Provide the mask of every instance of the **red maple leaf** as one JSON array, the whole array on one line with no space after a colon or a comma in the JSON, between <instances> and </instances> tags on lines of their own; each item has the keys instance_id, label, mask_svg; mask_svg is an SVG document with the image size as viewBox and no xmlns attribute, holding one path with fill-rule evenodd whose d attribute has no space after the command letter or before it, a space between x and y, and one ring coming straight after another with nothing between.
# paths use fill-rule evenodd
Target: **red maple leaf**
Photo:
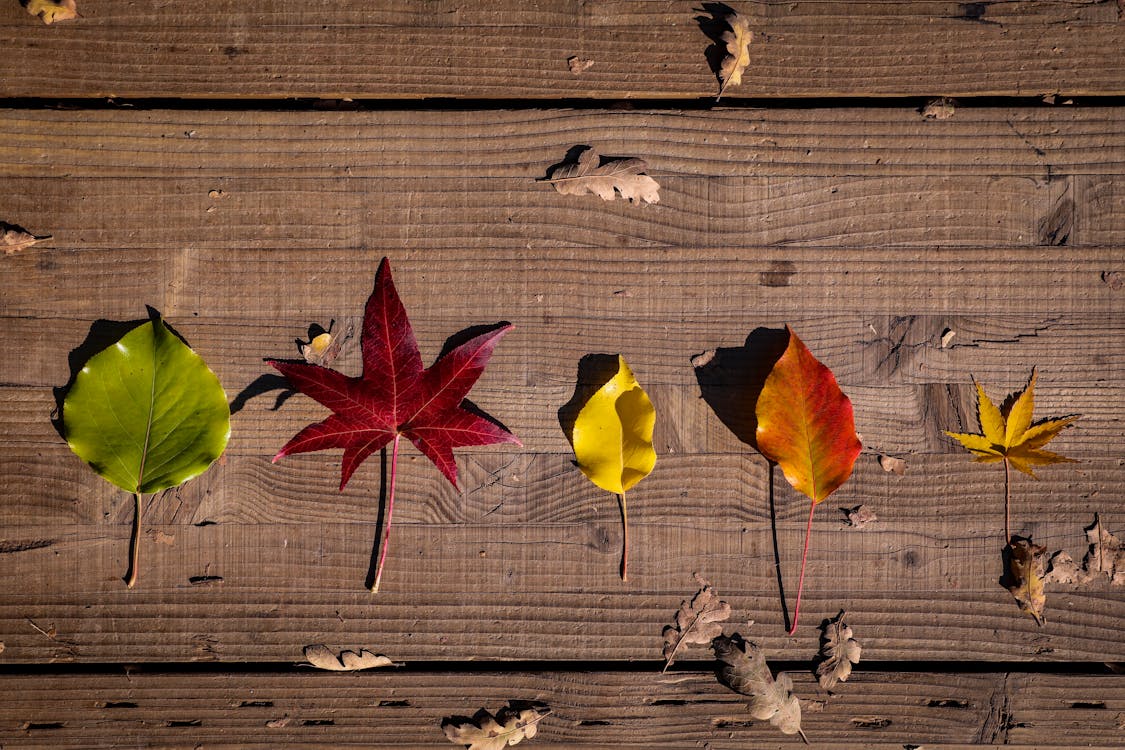
<instances>
[{"instance_id":1,"label":"red maple leaf","mask_svg":"<svg viewBox=\"0 0 1125 750\"><path fill-rule=\"evenodd\" d=\"M498 341L513 326L502 323L444 353L428 368L423 368L420 353L407 313L394 287L388 260L384 257L376 275L374 289L366 305L361 337L363 374L354 378L329 368L298 361L266 360L283 374L294 388L316 400L334 412L323 421L305 427L276 454L274 462L287 455L342 447L341 491L358 466L368 457L393 442L386 525L382 550L372 590L377 591L386 554L393 503L399 441L404 435L438 467L455 488L458 474L452 450L457 447L508 442L519 444L518 438L502 426L466 406L465 397L482 373Z\"/></svg>"}]
</instances>

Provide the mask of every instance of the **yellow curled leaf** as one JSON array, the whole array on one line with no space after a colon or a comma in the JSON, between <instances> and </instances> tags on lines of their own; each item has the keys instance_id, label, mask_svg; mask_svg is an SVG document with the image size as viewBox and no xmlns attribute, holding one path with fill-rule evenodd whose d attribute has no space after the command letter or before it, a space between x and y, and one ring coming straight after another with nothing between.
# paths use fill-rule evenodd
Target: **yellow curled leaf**
<instances>
[{"instance_id":1,"label":"yellow curled leaf","mask_svg":"<svg viewBox=\"0 0 1125 750\"><path fill-rule=\"evenodd\" d=\"M648 396L638 383L624 359L619 355L617 373L589 398L578 413L572 432L572 440L578 466L595 485L609 492L623 494L651 472L657 460L652 441L655 418L655 410Z\"/></svg>"}]
</instances>

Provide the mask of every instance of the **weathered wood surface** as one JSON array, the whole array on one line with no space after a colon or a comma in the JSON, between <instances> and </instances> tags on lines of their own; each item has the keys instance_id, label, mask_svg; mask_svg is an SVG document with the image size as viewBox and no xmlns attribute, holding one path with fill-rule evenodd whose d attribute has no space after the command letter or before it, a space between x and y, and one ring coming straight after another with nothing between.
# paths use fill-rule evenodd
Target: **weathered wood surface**
<instances>
[{"instance_id":1,"label":"weathered wood surface","mask_svg":"<svg viewBox=\"0 0 1125 750\"><path fill-rule=\"evenodd\" d=\"M446 717L469 716L483 706L494 712L511 700L540 701L551 708L530 748L654 747L783 748L803 746L798 738L783 736L766 722L751 720L744 698L722 687L708 671L682 671L661 675L657 666L638 672L412 672L395 670L345 675L293 671L170 673L132 670L97 674L0 675L6 699L0 706L0 742L17 747L115 747L144 743L168 747L451 747L440 727ZM803 728L815 747L841 748L963 747L1120 748L1121 717L1125 707L1125 678L1116 675L1066 676L1011 673L955 674L857 672L831 696L819 689L811 675L798 666L793 673L796 693L803 701Z\"/></svg>"},{"instance_id":2,"label":"weathered wood surface","mask_svg":"<svg viewBox=\"0 0 1125 750\"><path fill-rule=\"evenodd\" d=\"M712 19L696 2L623 2L618 0L478 3L344 2L314 3L286 0L251 6L234 0L199 0L175 9L156 0L124 4L110 0L82 0L82 19L46 28L12 1L0 10L0 97L380 98L666 98L711 99L719 87L706 51L713 41L697 19ZM898 3L760 2L733 3L748 18L755 33L751 67L727 97L772 97L1036 95L1100 95L1125 93L1124 28L1120 6L1108 1L973 3L930 0ZM582 74L572 73L567 61L574 56L595 63Z\"/></svg>"}]
</instances>

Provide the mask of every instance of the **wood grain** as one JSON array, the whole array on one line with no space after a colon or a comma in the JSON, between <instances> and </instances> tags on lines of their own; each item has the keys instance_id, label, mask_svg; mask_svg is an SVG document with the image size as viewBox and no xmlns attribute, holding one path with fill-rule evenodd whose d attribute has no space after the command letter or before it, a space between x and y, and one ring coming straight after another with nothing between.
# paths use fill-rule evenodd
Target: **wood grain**
<instances>
[{"instance_id":1,"label":"wood grain","mask_svg":"<svg viewBox=\"0 0 1125 750\"><path fill-rule=\"evenodd\" d=\"M383 3L377 12L357 0L317 5L288 0L257 8L225 0L206 0L173 10L154 0L123 6L110 0L85 0L80 20L47 28L14 5L0 14L0 42L6 51L0 66L0 97L156 97L273 98L292 97L410 99L425 98L713 98L718 84L705 50L713 43L697 19L711 19L693 2L496 3L456 4L444 1L420 8L408 2ZM1125 93L1125 73L1119 53L1123 38L1118 9L1109 3L1019 2L983 6L938 1L900 3L857 3L861 10L843 12L827 2L741 4L756 34L743 84L728 97L1109 95ZM595 61L581 76L571 72L566 61L573 56Z\"/></svg>"},{"instance_id":2,"label":"wood grain","mask_svg":"<svg viewBox=\"0 0 1125 750\"><path fill-rule=\"evenodd\" d=\"M860 107L838 105L806 108L748 108L695 111L670 108L429 110L421 109L340 112L228 111L148 109L88 110L0 109L0 173L10 177L309 178L370 177L393 178L512 178L520 181L520 188L553 194L551 188L528 183L541 177L575 145L595 145L603 154L644 157L653 176L791 177L934 176L1021 176L1066 185L1066 178L1077 175L1120 175L1125 167L1125 139L1118 110L1112 107L964 107L948 120L927 120L912 106ZM597 199L558 198L564 205L599 204ZM770 187L785 191L786 182L776 181Z\"/></svg>"},{"instance_id":3,"label":"wood grain","mask_svg":"<svg viewBox=\"0 0 1125 750\"><path fill-rule=\"evenodd\" d=\"M651 673L552 671L416 673L400 670L334 675L293 670L236 673L137 671L88 674L56 672L46 676L0 675L0 684L9 698L0 705L0 740L21 747L104 747L150 742L165 747L319 747L348 745L399 748L450 748L440 728L445 717L470 715L483 706L494 712L511 700L541 701L552 711L540 724L534 748L664 747L705 743L714 748L791 747L794 743L765 722L751 721L742 697L720 686L710 673L692 670L663 675ZM794 671L795 692L803 701L803 728L818 748L900 748L905 744L951 749L987 746L1058 748L1118 746L1120 711L1125 705L1125 682L1117 675L1071 676L1001 674L864 673L862 667L832 696L819 691L810 673Z\"/></svg>"}]
</instances>

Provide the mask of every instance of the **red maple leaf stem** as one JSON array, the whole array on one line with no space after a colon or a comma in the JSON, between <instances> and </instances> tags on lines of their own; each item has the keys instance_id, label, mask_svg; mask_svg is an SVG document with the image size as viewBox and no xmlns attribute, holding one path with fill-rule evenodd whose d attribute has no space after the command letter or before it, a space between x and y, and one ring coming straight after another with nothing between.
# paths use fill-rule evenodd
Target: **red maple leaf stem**
<instances>
[{"instance_id":1,"label":"red maple leaf stem","mask_svg":"<svg viewBox=\"0 0 1125 750\"><path fill-rule=\"evenodd\" d=\"M629 538L628 529L626 500L624 492L618 495L622 515L623 537L623 541L622 556L620 568L621 579L627 582L628 564Z\"/></svg>"},{"instance_id":2,"label":"red maple leaf stem","mask_svg":"<svg viewBox=\"0 0 1125 750\"><path fill-rule=\"evenodd\" d=\"M803 552L796 601L794 611L794 615L792 624L787 634L790 636L794 635L797 629L799 620L799 614L806 568L807 556L809 546L813 516L816 506L816 502L812 502L810 507Z\"/></svg>"},{"instance_id":3,"label":"red maple leaf stem","mask_svg":"<svg viewBox=\"0 0 1125 750\"><path fill-rule=\"evenodd\" d=\"M389 544L389 536L394 505L395 488L397 469L397 461L399 445L401 434L396 433L393 443L387 502L386 519L379 558L377 565L375 579L369 591L374 594L378 592Z\"/></svg>"}]
</instances>

